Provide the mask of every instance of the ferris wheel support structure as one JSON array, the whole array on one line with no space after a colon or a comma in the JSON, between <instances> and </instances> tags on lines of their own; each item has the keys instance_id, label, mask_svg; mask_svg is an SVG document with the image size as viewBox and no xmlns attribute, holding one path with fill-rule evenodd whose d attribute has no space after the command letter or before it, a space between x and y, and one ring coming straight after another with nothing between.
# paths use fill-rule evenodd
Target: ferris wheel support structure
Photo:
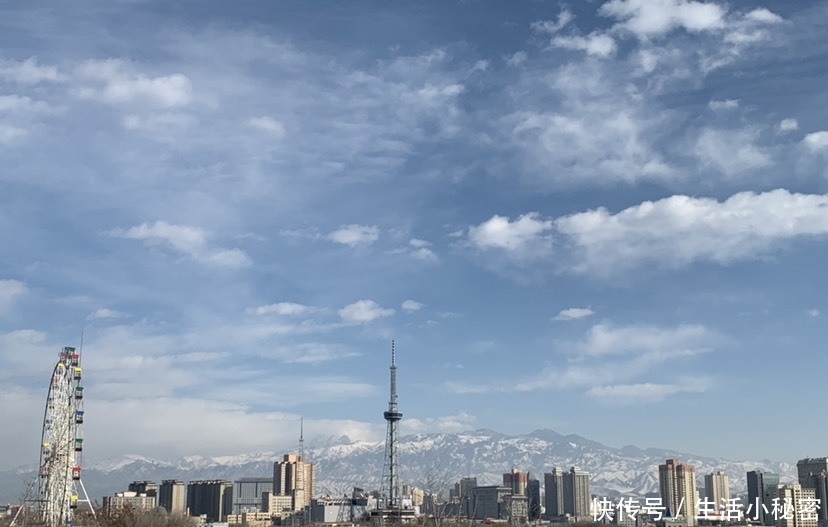
<instances>
[{"instance_id":1,"label":"ferris wheel support structure","mask_svg":"<svg viewBox=\"0 0 828 527\"><path fill-rule=\"evenodd\" d=\"M79 354L74 347L64 347L54 368L50 382L44 414L41 441L41 455L35 485L37 489L33 500L38 518L45 527L70 527L74 525L74 517L80 503L86 503L95 515L81 478L83 445L82 425L84 421L82 373Z\"/></svg>"}]
</instances>

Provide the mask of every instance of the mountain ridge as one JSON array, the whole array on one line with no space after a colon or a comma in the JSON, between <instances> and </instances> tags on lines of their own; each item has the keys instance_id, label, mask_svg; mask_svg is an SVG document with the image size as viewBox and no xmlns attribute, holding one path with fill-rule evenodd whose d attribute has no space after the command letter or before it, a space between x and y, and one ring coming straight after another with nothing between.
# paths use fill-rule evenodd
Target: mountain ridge
<instances>
[{"instance_id":1,"label":"mountain ridge","mask_svg":"<svg viewBox=\"0 0 828 527\"><path fill-rule=\"evenodd\" d=\"M736 461L651 447L643 449L634 445L613 448L575 434L562 435L551 429L539 429L523 435L509 435L486 429L452 433L411 434L400 438L399 451L403 481L423 487L439 482L439 488L427 489L447 493L450 485L465 476L477 476L479 485L501 482L501 475L514 467L526 471L543 482L543 474L553 467L566 468L576 466L589 472L592 494L604 497L641 497L658 491L658 465L668 458L676 458L696 466L698 486L702 483L704 474L722 470L730 476L732 492L741 494L745 489L745 472L757 469L779 473L783 479L795 479L795 466L787 463L765 460ZM216 456L190 455L172 461L139 454L130 454L92 464L84 469L84 483L93 499L126 489L130 481L173 479L236 479L249 476L268 477L272 474L272 464L285 453L298 451L298 446L287 450ZM306 457L317 464L317 494L340 495L352 486L379 488L384 452L384 441L352 441L343 436L316 437L305 444ZM31 479L35 473L34 467L19 467L10 471L0 471L0 503L18 501L25 487L20 478Z\"/></svg>"}]
</instances>

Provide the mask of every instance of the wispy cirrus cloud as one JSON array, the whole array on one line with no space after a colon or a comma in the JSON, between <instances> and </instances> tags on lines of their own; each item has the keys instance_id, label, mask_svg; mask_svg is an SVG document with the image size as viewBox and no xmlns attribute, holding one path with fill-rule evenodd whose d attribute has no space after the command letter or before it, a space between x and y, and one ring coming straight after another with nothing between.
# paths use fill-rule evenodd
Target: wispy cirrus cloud
<instances>
[{"instance_id":1,"label":"wispy cirrus cloud","mask_svg":"<svg viewBox=\"0 0 828 527\"><path fill-rule=\"evenodd\" d=\"M247 311L249 314L260 315L268 315L272 314L282 316L286 316L303 315L315 312L317 309L313 307L302 304L291 302L280 302L278 303L264 305L253 308L248 308Z\"/></svg>"},{"instance_id":2,"label":"wispy cirrus cloud","mask_svg":"<svg viewBox=\"0 0 828 527\"><path fill-rule=\"evenodd\" d=\"M141 241L149 247L165 247L192 258L201 263L218 267L237 268L249 266L251 262L245 252L239 249L225 249L213 247L208 241L209 237L207 232L197 227L171 224L164 221L158 221L151 223L146 223L125 229L114 229L106 233L113 237Z\"/></svg>"},{"instance_id":3,"label":"wispy cirrus cloud","mask_svg":"<svg viewBox=\"0 0 828 527\"><path fill-rule=\"evenodd\" d=\"M106 308L99 308L87 316L87 320L92 320L115 319L125 317L124 313L112 309Z\"/></svg>"},{"instance_id":4,"label":"wispy cirrus cloud","mask_svg":"<svg viewBox=\"0 0 828 527\"><path fill-rule=\"evenodd\" d=\"M9 279L0 280L0 312L4 311L10 308L12 304L25 295L29 291L24 282L17 280Z\"/></svg>"},{"instance_id":5,"label":"wispy cirrus cloud","mask_svg":"<svg viewBox=\"0 0 828 527\"><path fill-rule=\"evenodd\" d=\"M683 377L674 383L658 383L648 382L632 384L621 384L593 387L586 392L586 396L614 405L650 403L661 401L671 396L683 393L693 393L700 394L708 391L715 385L711 377L701 376L699 377Z\"/></svg>"},{"instance_id":6,"label":"wispy cirrus cloud","mask_svg":"<svg viewBox=\"0 0 828 527\"><path fill-rule=\"evenodd\" d=\"M672 385L653 386L646 382L632 382L646 375L656 375L660 367L675 361L686 361L710 352L722 342L722 337L702 325L682 325L674 327L663 327L648 325L636 325L618 326L602 323L593 326L580 340L569 342L558 342L557 347L565 351L556 363L549 363L536 374L505 382L493 380L471 384L459 382L449 382L446 387L459 394L526 392L559 389L572 389L582 391L586 396L601 398L614 393L625 394L627 402L642 402L662 398L668 395L692 390L688 388L679 389ZM705 391L708 386L703 384L698 392Z\"/></svg>"}]
</instances>

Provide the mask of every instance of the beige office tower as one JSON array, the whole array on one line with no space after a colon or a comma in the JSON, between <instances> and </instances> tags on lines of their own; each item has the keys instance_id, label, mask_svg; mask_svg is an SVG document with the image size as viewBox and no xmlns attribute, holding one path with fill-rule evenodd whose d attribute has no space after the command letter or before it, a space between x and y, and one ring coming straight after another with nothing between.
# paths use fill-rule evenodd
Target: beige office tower
<instances>
[{"instance_id":1,"label":"beige office tower","mask_svg":"<svg viewBox=\"0 0 828 527\"><path fill-rule=\"evenodd\" d=\"M712 509L718 512L727 510L727 506L730 495L729 480L728 476L719 471L714 474L705 475L705 491L706 499L713 504Z\"/></svg>"},{"instance_id":2,"label":"beige office tower","mask_svg":"<svg viewBox=\"0 0 828 527\"><path fill-rule=\"evenodd\" d=\"M586 519L590 516L591 495L589 481L589 473L578 469L577 467L571 467L570 471L564 474L563 478L564 490L564 500L566 512L577 518Z\"/></svg>"},{"instance_id":3,"label":"beige office tower","mask_svg":"<svg viewBox=\"0 0 828 527\"><path fill-rule=\"evenodd\" d=\"M798 483L794 484L779 485L775 488L770 490L771 503L766 505L769 511L765 517L777 527L817 527L819 523L818 518L818 511L823 505L818 503L814 489L804 487Z\"/></svg>"},{"instance_id":4,"label":"beige office tower","mask_svg":"<svg viewBox=\"0 0 828 527\"><path fill-rule=\"evenodd\" d=\"M187 506L186 494L187 490L184 482L177 480L163 480L157 492L158 502L158 506L163 507L167 512L172 514L176 513L185 514Z\"/></svg>"},{"instance_id":5,"label":"beige office tower","mask_svg":"<svg viewBox=\"0 0 828 527\"><path fill-rule=\"evenodd\" d=\"M689 525L696 525L698 513L698 496L694 466L680 463L678 459L667 459L665 464L659 465L659 487L661 499L661 505L666 508L665 513L674 518L683 517Z\"/></svg>"},{"instance_id":6,"label":"beige office tower","mask_svg":"<svg viewBox=\"0 0 828 527\"><path fill-rule=\"evenodd\" d=\"M281 461L274 462L273 491L275 495L291 496L293 510L297 511L309 508L314 494L315 465L307 462L300 455L286 454Z\"/></svg>"}]
</instances>

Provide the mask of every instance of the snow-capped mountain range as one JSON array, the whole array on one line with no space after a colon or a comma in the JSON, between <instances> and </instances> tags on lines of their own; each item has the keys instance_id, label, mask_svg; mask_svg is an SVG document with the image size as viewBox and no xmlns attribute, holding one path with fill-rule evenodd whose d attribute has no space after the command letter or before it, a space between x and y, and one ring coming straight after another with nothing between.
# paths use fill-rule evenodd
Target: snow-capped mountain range
<instances>
[{"instance_id":1,"label":"snow-capped mountain range","mask_svg":"<svg viewBox=\"0 0 828 527\"><path fill-rule=\"evenodd\" d=\"M501 483L503 474L514 468L528 472L543 483L543 473L554 467L565 468L576 466L589 472L592 493L598 496L617 497L641 497L658 491L658 465L670 457L696 466L698 487L703 486L703 475L720 470L729 475L732 493L745 493L745 473L753 469L779 473L782 481L795 481L795 465L767 460L755 461L732 461L661 449L634 447L612 448L576 435L562 435L550 430L538 430L526 435L511 436L488 430L466 432L412 435L401 438L398 448L402 482L448 494L449 487L462 477L476 476L480 485ZM132 454L85 468L83 479L91 498L99 501L102 496L124 490L133 480L160 480L235 479L243 477L268 477L272 475L273 462L289 451L214 457L190 456L174 461L166 461ZM303 445L306 458L317 464L316 494L341 495L356 486L372 489L379 487L384 456L384 442L354 441L343 438L318 438ZM0 503L19 501L35 472L32 467L22 467L14 471L0 472Z\"/></svg>"}]
</instances>

